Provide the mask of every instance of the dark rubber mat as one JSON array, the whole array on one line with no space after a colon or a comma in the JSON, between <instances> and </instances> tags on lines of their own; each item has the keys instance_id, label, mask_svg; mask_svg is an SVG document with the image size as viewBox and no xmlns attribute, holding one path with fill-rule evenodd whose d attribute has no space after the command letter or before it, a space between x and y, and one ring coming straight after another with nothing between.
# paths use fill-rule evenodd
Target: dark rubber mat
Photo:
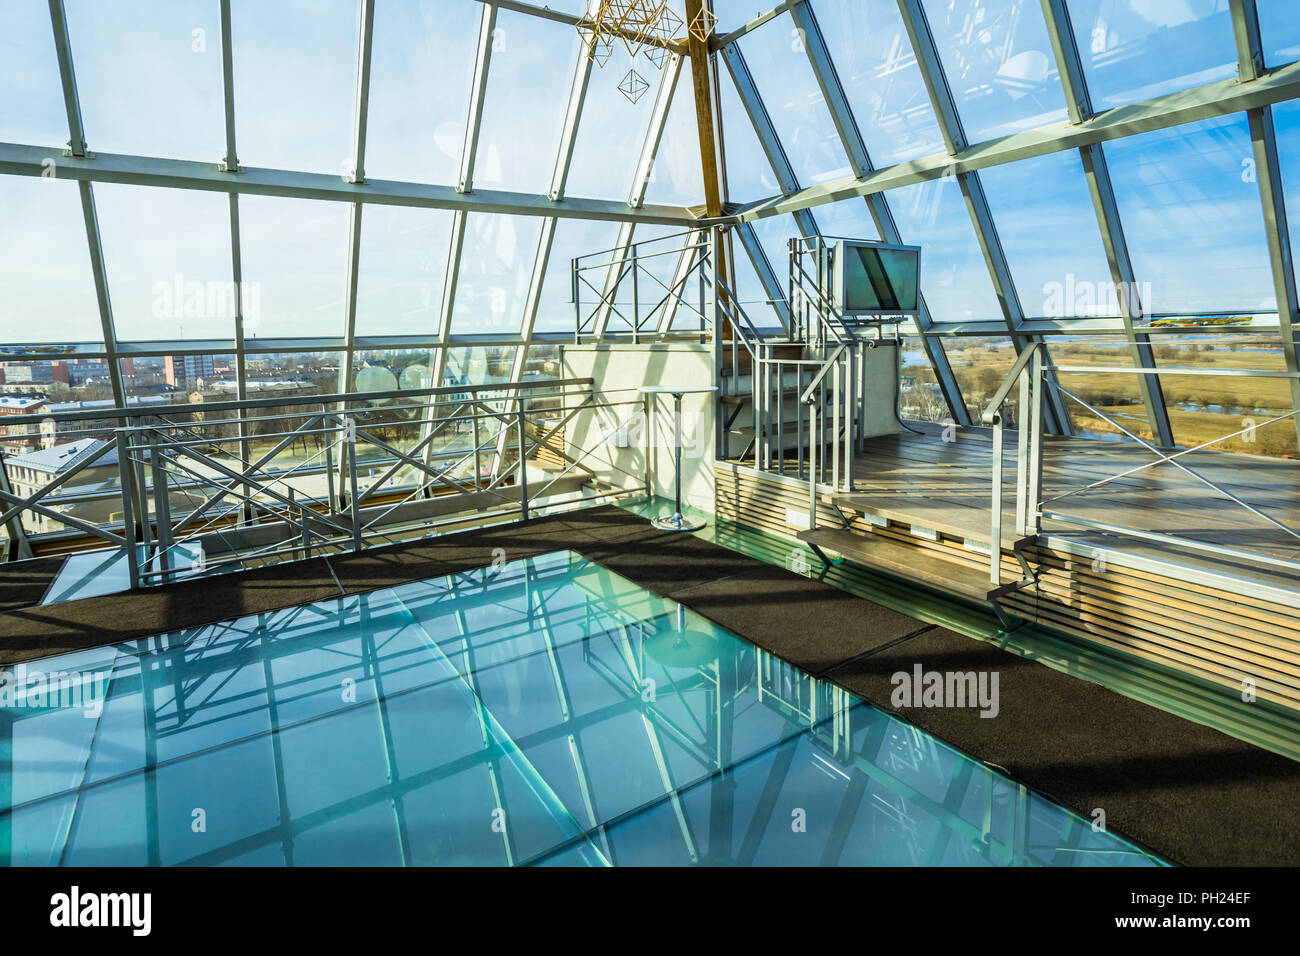
<instances>
[{"instance_id":1,"label":"dark rubber mat","mask_svg":"<svg viewBox=\"0 0 1300 956\"><path fill-rule=\"evenodd\" d=\"M17 562L0 562L0 612L36 605L41 601L63 565L65 559L61 556L26 560Z\"/></svg>"}]
</instances>

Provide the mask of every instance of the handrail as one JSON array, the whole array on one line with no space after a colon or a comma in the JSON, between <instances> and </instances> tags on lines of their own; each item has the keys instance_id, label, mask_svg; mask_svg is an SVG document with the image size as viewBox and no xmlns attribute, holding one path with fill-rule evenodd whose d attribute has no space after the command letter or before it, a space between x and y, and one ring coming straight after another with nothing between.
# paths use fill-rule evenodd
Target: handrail
<instances>
[{"instance_id":1,"label":"handrail","mask_svg":"<svg viewBox=\"0 0 1300 956\"><path fill-rule=\"evenodd\" d=\"M813 404L814 400L811 396L823 380L832 367L848 347L844 342L822 363L820 368L802 395L800 400L805 404Z\"/></svg>"},{"instance_id":2,"label":"handrail","mask_svg":"<svg viewBox=\"0 0 1300 956\"><path fill-rule=\"evenodd\" d=\"M1005 402L1011 390L1030 361L1043 344L1035 342L1029 344L1024 348L998 388L994 393L981 417L981 421L986 425L993 425L997 423L998 411Z\"/></svg>"},{"instance_id":3,"label":"handrail","mask_svg":"<svg viewBox=\"0 0 1300 956\"><path fill-rule=\"evenodd\" d=\"M172 404L133 408L129 406L61 413L57 416L60 421L86 421L157 417L161 415L236 411L253 408L275 408L304 405L339 404L350 402L369 402L394 398L410 399L420 396L475 394L480 392L525 390L529 391L594 385L594 378L586 377L568 379L505 383L442 386L423 389L402 389L379 392L358 392L317 395L301 395L204 403ZM5 425L41 423L55 416L48 412L44 414L5 416Z\"/></svg>"}]
</instances>

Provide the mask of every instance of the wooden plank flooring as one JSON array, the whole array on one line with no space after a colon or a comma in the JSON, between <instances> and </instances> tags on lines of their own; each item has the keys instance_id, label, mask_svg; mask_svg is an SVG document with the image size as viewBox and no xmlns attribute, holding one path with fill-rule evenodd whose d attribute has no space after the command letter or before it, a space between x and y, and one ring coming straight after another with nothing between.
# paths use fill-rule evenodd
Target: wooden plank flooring
<instances>
[{"instance_id":1,"label":"wooden plank flooring","mask_svg":"<svg viewBox=\"0 0 1300 956\"><path fill-rule=\"evenodd\" d=\"M1089 484L1153 461L1155 456L1143 449L1102 440L1048 438L1044 444L1043 482L1045 509L1136 529L1180 536L1300 561L1300 538L1279 529L1169 464L1161 464L1091 490L1080 490ZM981 429L957 429L954 441L944 442L940 427L913 423L921 432L871 439L854 460L855 491L866 496L878 495L896 504L905 499L925 499L927 513L941 507L946 522L970 530L972 537L988 536L992 449L991 433ZM1199 451L1180 460L1217 485L1300 532L1300 461ZM1154 557L1170 555L1165 546L1077 531L1077 526L1046 520L1043 531L1128 549ZM1005 435L1005 508L1014 504L1015 435ZM1191 552L1179 552L1183 560L1208 560Z\"/></svg>"}]
</instances>

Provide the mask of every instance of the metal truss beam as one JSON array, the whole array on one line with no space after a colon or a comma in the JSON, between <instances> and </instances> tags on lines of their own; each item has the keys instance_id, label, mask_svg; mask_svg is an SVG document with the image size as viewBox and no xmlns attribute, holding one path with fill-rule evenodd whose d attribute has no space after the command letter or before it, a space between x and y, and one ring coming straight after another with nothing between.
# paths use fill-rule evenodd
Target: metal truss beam
<instances>
[{"instance_id":1,"label":"metal truss beam","mask_svg":"<svg viewBox=\"0 0 1300 956\"><path fill-rule=\"evenodd\" d=\"M1141 317L1146 306L1136 298L1137 287L1121 219L1102 144L1096 143L1079 148L1082 162L1112 280L1124 293L1118 296L1123 335L1127 339L1130 358L1137 367L1157 367L1149 336L1136 332L1134 320ZM1040 0L1061 81L1071 122L1080 125L1094 117L1092 103L1065 0ZM1173 447L1174 439L1161 384L1157 376L1138 376L1138 385L1153 436L1160 447Z\"/></svg>"},{"instance_id":2,"label":"metal truss beam","mask_svg":"<svg viewBox=\"0 0 1300 956\"><path fill-rule=\"evenodd\" d=\"M1300 322L1300 303L1298 299L1294 260L1290 240L1288 213L1283 191L1276 135L1271 106L1264 106L1247 112L1252 144L1256 178L1260 191L1271 271L1273 278L1283 356L1288 372L1300 372L1295 335L1296 324ZM1245 86L1258 82L1264 70L1264 57L1255 0L1232 0L1231 8L1238 59L1239 78ZM1289 381L1292 408L1300 408L1300 380L1293 378ZM1300 441L1300 417L1293 420Z\"/></svg>"},{"instance_id":3,"label":"metal truss beam","mask_svg":"<svg viewBox=\"0 0 1300 956\"><path fill-rule=\"evenodd\" d=\"M471 90L469 110L466 126L457 191L464 193L473 192L473 175L481 126L482 110L488 82L497 11L497 7L491 3L482 7Z\"/></svg>"},{"instance_id":4,"label":"metal truss beam","mask_svg":"<svg viewBox=\"0 0 1300 956\"><path fill-rule=\"evenodd\" d=\"M788 196L798 195L801 191L797 176L783 146L738 45L733 44L723 48L722 55L741 101L761 146L783 193ZM815 219L806 209L793 210L800 232L806 239L819 235Z\"/></svg>"},{"instance_id":5,"label":"metal truss beam","mask_svg":"<svg viewBox=\"0 0 1300 956\"><path fill-rule=\"evenodd\" d=\"M117 359L117 343L93 191L89 182L81 182L78 187L103 341L115 403L122 408L126 403L120 365ZM67 159L55 159L54 169L57 176L63 164L87 160L87 150L65 10L62 0L49 0L51 22L70 137Z\"/></svg>"},{"instance_id":6,"label":"metal truss beam","mask_svg":"<svg viewBox=\"0 0 1300 956\"><path fill-rule=\"evenodd\" d=\"M872 172L873 165L859 127L850 107L815 15L810 6L800 3L791 10L793 19L803 35L803 45L819 87L830 111L836 130L855 176L860 178ZM971 425L970 417L941 340L931 333L934 325L923 295L919 295L919 311L916 324L921 344L934 372L942 394L955 422L962 425ZM886 198L882 193L864 197L878 232L887 242L902 243L901 237Z\"/></svg>"},{"instance_id":7,"label":"metal truss beam","mask_svg":"<svg viewBox=\"0 0 1300 956\"><path fill-rule=\"evenodd\" d=\"M230 0L221 0L220 5L223 87L223 106L225 130L225 153L220 168L228 172L238 171L239 167L236 148L235 99L233 76L233 44L231 28L231 15Z\"/></svg>"},{"instance_id":8,"label":"metal truss beam","mask_svg":"<svg viewBox=\"0 0 1300 956\"><path fill-rule=\"evenodd\" d=\"M898 6L948 153L952 157L967 147L966 135L932 34L920 0L898 0ZM978 172L957 172L956 177L987 267L993 288L1004 316L1007 331L1016 331L1024 321L1023 310ZM1046 394L1048 423L1051 430L1066 435L1071 433L1070 420L1063 401L1055 389L1049 389ZM1013 336L1012 345L1018 355L1025 343Z\"/></svg>"},{"instance_id":9,"label":"metal truss beam","mask_svg":"<svg viewBox=\"0 0 1300 956\"><path fill-rule=\"evenodd\" d=\"M648 205L636 210L622 201L567 197L563 202L553 202L545 195L488 190L465 194L447 186L371 179L364 183L348 183L337 175L246 167L233 176L218 169L217 164L120 154L97 154L92 158L62 157L41 146L0 143L0 173L40 177L45 159L57 159L57 178L89 182L106 182L270 196L532 216L653 223L687 228L698 224L697 216L687 207Z\"/></svg>"},{"instance_id":10,"label":"metal truss beam","mask_svg":"<svg viewBox=\"0 0 1300 956\"><path fill-rule=\"evenodd\" d=\"M347 177L351 183L365 182L365 153L368 122L368 107L374 26L374 0L362 0L359 11L357 71L353 118L353 146ZM348 268L345 287L345 342L344 359L340 366L338 388L340 392L349 392L355 351L355 332L362 229L363 207L361 203L353 203L349 225Z\"/></svg>"},{"instance_id":11,"label":"metal truss beam","mask_svg":"<svg viewBox=\"0 0 1300 956\"><path fill-rule=\"evenodd\" d=\"M1246 84L1232 78L1097 113L1090 119L1077 124L1063 121L964 147L954 154L937 153L879 169L860 179L852 175L804 189L787 196L778 196L748 204L735 215L743 221L792 212L959 173L969 172L1208 119L1300 98L1300 61L1266 71L1258 80Z\"/></svg>"}]
</instances>

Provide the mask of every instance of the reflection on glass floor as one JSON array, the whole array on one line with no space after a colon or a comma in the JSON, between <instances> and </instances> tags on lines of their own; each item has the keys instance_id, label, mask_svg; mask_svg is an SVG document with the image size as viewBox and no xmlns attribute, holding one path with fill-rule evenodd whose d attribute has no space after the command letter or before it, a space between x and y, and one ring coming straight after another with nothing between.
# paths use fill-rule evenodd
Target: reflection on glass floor
<instances>
[{"instance_id":1,"label":"reflection on glass floor","mask_svg":"<svg viewBox=\"0 0 1300 956\"><path fill-rule=\"evenodd\" d=\"M89 552L75 552L68 555L40 603L45 605L126 591L131 587L126 552L121 549ZM181 543L171 547L173 577L177 580L213 571L201 568L202 548L196 544ZM153 549L155 555L146 563L147 548L138 545L139 561L142 567L152 570L161 570L160 549ZM221 571L230 570L229 566L222 566Z\"/></svg>"},{"instance_id":2,"label":"reflection on glass floor","mask_svg":"<svg viewBox=\"0 0 1300 956\"><path fill-rule=\"evenodd\" d=\"M1126 843L831 685L817 681L702 619L571 552L561 553L40 661L12 675L29 693L6 697L0 713L0 859L13 865L614 864L959 864L1148 865L1155 862ZM35 698L57 670L68 689L106 686L106 694Z\"/></svg>"}]
</instances>

